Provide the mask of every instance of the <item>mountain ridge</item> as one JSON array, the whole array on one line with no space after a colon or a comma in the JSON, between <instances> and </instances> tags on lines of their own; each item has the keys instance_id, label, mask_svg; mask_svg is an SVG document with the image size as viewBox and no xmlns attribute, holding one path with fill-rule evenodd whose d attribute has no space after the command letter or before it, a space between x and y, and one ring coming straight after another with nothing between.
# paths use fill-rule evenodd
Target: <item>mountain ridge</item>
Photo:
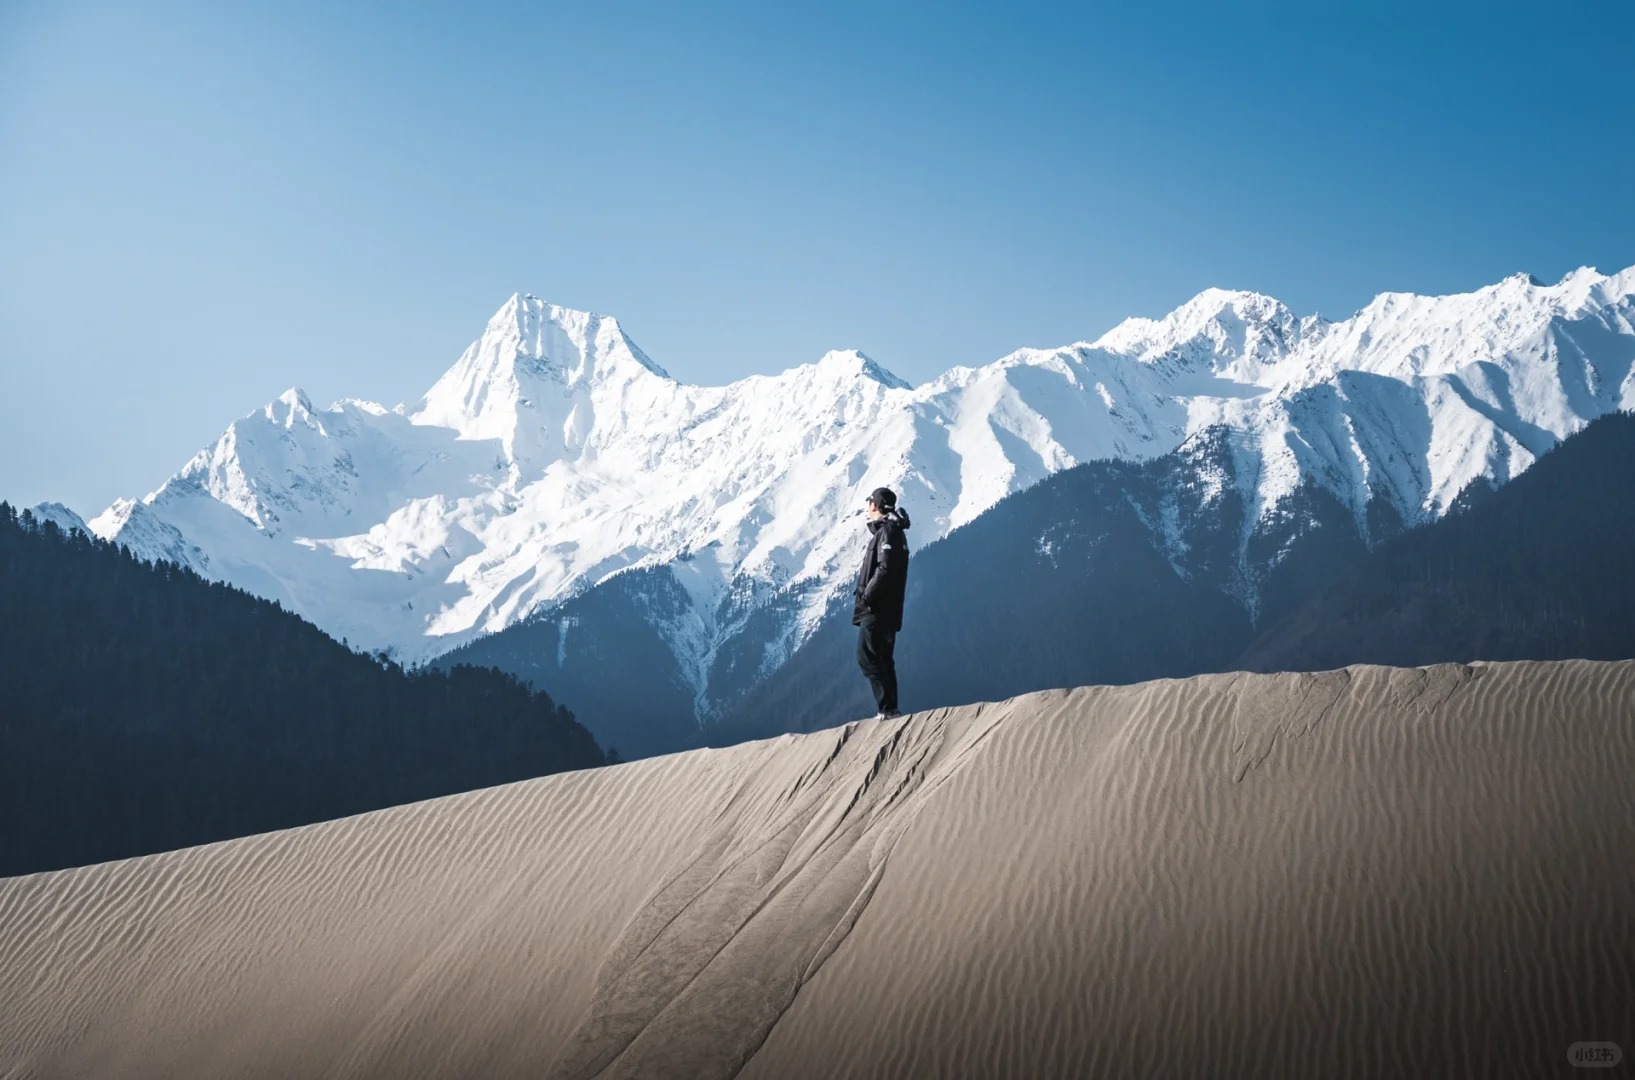
<instances>
[{"instance_id":1,"label":"mountain ridge","mask_svg":"<svg viewBox=\"0 0 1635 1080\"><path fill-rule=\"evenodd\" d=\"M1252 535L1253 567L1268 569L1247 583L1234 553L1247 510L1235 484L1205 482L1236 467L1230 430L1206 428L1178 450L1148 463L1093 462L1065 471L1011 497L915 558L897 655L904 707L918 711L1073 685L1114 685L1232 671L1323 671L1360 663L1408 667L1453 662L1635 658L1635 585L1625 539L1635 528L1627 493L1635 482L1635 411L1604 415L1554 448L1521 477L1497 488L1473 485L1442 518L1405 531L1388 519L1375 522L1376 544L1370 549L1345 506L1319 486L1310 483ZM701 733L707 745L726 745L789 731L812 731L868 714L874 705L852 659L856 638L843 597L797 653ZM645 752L669 732L649 715L641 725L622 718L615 706L598 719L628 752ZM513 630L450 655L490 663ZM1166 519L1180 529L1182 544L1165 547Z\"/></svg>"},{"instance_id":2,"label":"mountain ridge","mask_svg":"<svg viewBox=\"0 0 1635 1080\"><path fill-rule=\"evenodd\" d=\"M917 547L977 518L1002 498L1072 465L1101 459L1152 460L1209 426L1234 431L1242 495L1253 509L1237 554L1247 567L1253 530L1308 480L1332 491L1368 536L1371 522L1432 520L1477 478L1500 485L1597 415L1635 402L1635 267L1610 277L1584 268L1547 287L1520 277L1447 298L1384 293L1347 321L1301 316L1262 294L1209 289L1161 320L1127 320L1095 342L1021 351L911 387L858 350L833 350L817 362L712 388L681 384L642 354L614 320L516 294L421 400L391 409L350 398L316 411L300 395L243 418L134 510L117 502L91 528L283 602L338 637L414 662L551 611L631 567L667 567L690 601L663 629L705 716L721 702L711 687L729 654L735 671L775 669L814 628L850 572L862 494L884 483L915 511ZM735 642L755 622L760 639Z\"/></svg>"}]
</instances>

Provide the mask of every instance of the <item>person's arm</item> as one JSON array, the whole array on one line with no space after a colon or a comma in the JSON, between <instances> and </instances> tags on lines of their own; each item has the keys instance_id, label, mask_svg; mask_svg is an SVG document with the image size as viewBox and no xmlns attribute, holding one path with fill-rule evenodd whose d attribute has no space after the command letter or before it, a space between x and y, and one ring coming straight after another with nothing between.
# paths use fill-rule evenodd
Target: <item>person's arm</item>
<instances>
[{"instance_id":1,"label":"person's arm","mask_svg":"<svg viewBox=\"0 0 1635 1080\"><path fill-rule=\"evenodd\" d=\"M887 572L900 589L905 585L909 556L906 537L902 529L895 529L891 542L891 548L887 562Z\"/></svg>"},{"instance_id":2,"label":"person's arm","mask_svg":"<svg viewBox=\"0 0 1635 1080\"><path fill-rule=\"evenodd\" d=\"M865 606L870 602L875 591L884 579L887 571L886 565L888 552L881 552L887 530L882 529L874 535L871 541L874 546L873 570L863 589L862 599Z\"/></svg>"},{"instance_id":3,"label":"person's arm","mask_svg":"<svg viewBox=\"0 0 1635 1080\"><path fill-rule=\"evenodd\" d=\"M881 529L875 541L877 548L874 569L864 591L863 602L868 603L876 590L889 577L901 578L906 571L907 553L906 544L901 530L888 527Z\"/></svg>"}]
</instances>

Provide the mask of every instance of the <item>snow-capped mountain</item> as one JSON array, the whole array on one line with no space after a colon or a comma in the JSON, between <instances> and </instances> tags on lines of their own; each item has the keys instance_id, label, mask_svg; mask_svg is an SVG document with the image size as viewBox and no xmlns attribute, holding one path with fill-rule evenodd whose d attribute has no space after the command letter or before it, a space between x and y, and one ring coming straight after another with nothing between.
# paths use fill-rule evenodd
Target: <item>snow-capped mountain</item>
<instances>
[{"instance_id":1,"label":"snow-capped mountain","mask_svg":"<svg viewBox=\"0 0 1635 1080\"><path fill-rule=\"evenodd\" d=\"M1355 518L1332 493L1308 481L1268 519L1256 520L1236 484L1217 494L1198 478L1234 476L1236 432L1214 427L1193 434L1178 450L1150 461L1094 461L1047 477L916 556L907 591L907 621L896 652L908 709L916 712L1058 687L1124 684L1222 671L1315 671L1364 662L1406 666L1486 660L1635 656L1635 575L1628 570L1628 537L1635 523L1635 412L1604 415L1561 442L1517 479L1497 489L1477 487L1440 518L1368 549ZM684 702L665 702L649 683L645 700L620 699L595 682L573 683L578 673L608 670L596 655L624 652L582 644L598 633L639 655L643 644L625 621L587 614L569 645L592 654L559 669L540 661L539 625L526 624L472 643L438 662L483 662L561 682L590 707L598 736L637 756L832 727L869 714L874 701L863 679L850 676L857 637L844 596L825 621L775 673L757 681L701 727ZM1245 563L1259 568L1257 614L1236 599ZM585 598L604 601L619 590L609 585Z\"/></svg>"},{"instance_id":2,"label":"snow-capped mountain","mask_svg":"<svg viewBox=\"0 0 1635 1080\"><path fill-rule=\"evenodd\" d=\"M42 523L48 521L55 523L63 532L81 531L89 535L90 529L80 516L68 507L58 502L45 502L32 507L32 513L35 520Z\"/></svg>"},{"instance_id":3,"label":"snow-capped mountain","mask_svg":"<svg viewBox=\"0 0 1635 1080\"><path fill-rule=\"evenodd\" d=\"M120 500L90 523L96 532L280 601L351 644L417 661L548 611L630 567L665 568L690 601L653 616L705 714L712 709L711 672L723 652L753 653L762 672L776 668L811 628L851 573L863 494L881 483L895 488L916 519L911 539L922 547L1053 472L1095 458L1149 459L1176 449L1193 432L1224 425L1240 458L1229 479L1262 517L1305 478L1330 489L1366 528L1370 503L1389 505L1407 525L1436 517L1476 478L1502 483L1598 414L1635 405L1635 267L1612 277L1583 269L1550 286L1521 275L1469 294L1433 298L1387 293L1343 323L1299 316L1261 294L1208 290L1161 320L1130 319L1094 342L1019 352L912 387L857 351L830 352L815 363L714 388L682 384L645 356L612 319L513 295L450 370L417 402L392 408L350 399L320 411L297 389L242 419L144 500ZM739 640L754 620L756 642Z\"/></svg>"}]
</instances>

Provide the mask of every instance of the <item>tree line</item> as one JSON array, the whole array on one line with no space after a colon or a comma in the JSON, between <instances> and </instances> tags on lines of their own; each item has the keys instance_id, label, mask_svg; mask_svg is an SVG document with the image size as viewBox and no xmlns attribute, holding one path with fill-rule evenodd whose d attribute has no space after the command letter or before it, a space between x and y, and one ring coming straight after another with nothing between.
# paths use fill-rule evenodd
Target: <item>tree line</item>
<instances>
[{"instance_id":1,"label":"tree line","mask_svg":"<svg viewBox=\"0 0 1635 1080\"><path fill-rule=\"evenodd\" d=\"M605 762L596 741L568 710L502 672L469 666L411 671L385 657L356 653L282 607L169 562L143 560L126 548L0 503L0 876L99 862L283 828Z\"/></svg>"}]
</instances>

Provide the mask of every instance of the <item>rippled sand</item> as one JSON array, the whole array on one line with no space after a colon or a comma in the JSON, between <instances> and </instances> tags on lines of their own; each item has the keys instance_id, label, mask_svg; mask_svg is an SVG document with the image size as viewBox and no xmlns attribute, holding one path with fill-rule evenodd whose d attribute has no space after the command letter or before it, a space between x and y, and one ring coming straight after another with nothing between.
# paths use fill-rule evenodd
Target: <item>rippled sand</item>
<instances>
[{"instance_id":1,"label":"rippled sand","mask_svg":"<svg viewBox=\"0 0 1635 1080\"><path fill-rule=\"evenodd\" d=\"M1223 675L1055 692L530 781L268 835L99 866L0 881L0 1076L221 1077L1583 1076L1566 1061L1572 1042L1610 1040L1635 1053L1635 661L1349 669L1313 675Z\"/></svg>"}]
</instances>

